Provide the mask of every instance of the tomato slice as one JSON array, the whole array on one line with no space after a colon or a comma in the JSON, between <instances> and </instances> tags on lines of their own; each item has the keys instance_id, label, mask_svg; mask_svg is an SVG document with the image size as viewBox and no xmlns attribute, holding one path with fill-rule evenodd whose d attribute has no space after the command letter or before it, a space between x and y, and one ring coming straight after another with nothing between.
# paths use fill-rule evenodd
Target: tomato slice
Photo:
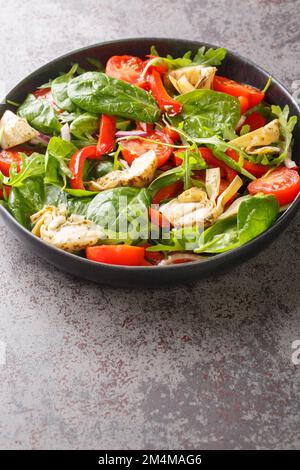
<instances>
[{"instance_id":1,"label":"tomato slice","mask_svg":"<svg viewBox=\"0 0 300 470\"><path fill-rule=\"evenodd\" d=\"M273 171L268 175L266 176L251 182L248 186L248 190L250 194L264 193L265 194L271 194L275 196L281 206L291 203L296 197L300 191L300 178L298 172L294 170L284 167L280 167Z\"/></svg>"},{"instance_id":2,"label":"tomato slice","mask_svg":"<svg viewBox=\"0 0 300 470\"><path fill-rule=\"evenodd\" d=\"M20 165L22 160L21 157L17 151L9 150L2 150L0 153L0 170L3 174L3 175L8 177L9 175L9 171L12 164L15 163L17 164L17 171L21 170L20 169Z\"/></svg>"},{"instance_id":3,"label":"tomato slice","mask_svg":"<svg viewBox=\"0 0 300 470\"><path fill-rule=\"evenodd\" d=\"M116 78L141 87L145 87L147 82L146 79L142 78L141 75L144 69L145 65L143 60L138 57L126 55L121 56L113 56L107 61L105 73L109 76Z\"/></svg>"},{"instance_id":4,"label":"tomato slice","mask_svg":"<svg viewBox=\"0 0 300 470\"><path fill-rule=\"evenodd\" d=\"M248 98L248 108L251 108L257 105L263 100L264 96L263 92L249 85L245 85L237 82L226 77L220 76L215 76L213 83L213 90L229 94L238 98L242 96Z\"/></svg>"},{"instance_id":5,"label":"tomato slice","mask_svg":"<svg viewBox=\"0 0 300 470\"><path fill-rule=\"evenodd\" d=\"M180 134L176 131L166 126L162 131L165 134L170 137L173 142L175 142L180 140Z\"/></svg>"},{"instance_id":6,"label":"tomato slice","mask_svg":"<svg viewBox=\"0 0 300 470\"><path fill-rule=\"evenodd\" d=\"M90 260L107 264L117 265L136 266L144 265L144 259L145 251L144 247L140 247L127 245L99 245L101 246L88 247L86 250L86 257Z\"/></svg>"},{"instance_id":7,"label":"tomato slice","mask_svg":"<svg viewBox=\"0 0 300 470\"><path fill-rule=\"evenodd\" d=\"M243 168L257 178L259 178L263 176L267 171L269 171L270 167L266 165L264 165L252 163L244 159ZM239 156L237 152L233 149L228 149L226 152L227 155L234 160L237 161L239 160Z\"/></svg>"},{"instance_id":8,"label":"tomato slice","mask_svg":"<svg viewBox=\"0 0 300 470\"><path fill-rule=\"evenodd\" d=\"M155 141L161 142L168 145L161 145L154 142L148 142L137 137L137 138L130 140L124 140L121 142L122 148L122 153L124 158L130 166L134 159L140 156L150 150L154 150L156 154L158 161L158 167L162 166L169 158L172 152L173 147L169 146L173 144L173 141L165 134L159 131L155 131L148 134L145 138Z\"/></svg>"},{"instance_id":9,"label":"tomato slice","mask_svg":"<svg viewBox=\"0 0 300 470\"><path fill-rule=\"evenodd\" d=\"M153 205L154 204L160 204L160 202L169 199L176 197L182 190L183 186L183 184L181 181L177 181L160 189L155 195L152 200Z\"/></svg>"},{"instance_id":10,"label":"tomato slice","mask_svg":"<svg viewBox=\"0 0 300 470\"><path fill-rule=\"evenodd\" d=\"M247 125L250 127L250 131L253 131L266 125L267 124L267 120L258 112L252 112L247 118L243 124L243 125Z\"/></svg>"}]
</instances>

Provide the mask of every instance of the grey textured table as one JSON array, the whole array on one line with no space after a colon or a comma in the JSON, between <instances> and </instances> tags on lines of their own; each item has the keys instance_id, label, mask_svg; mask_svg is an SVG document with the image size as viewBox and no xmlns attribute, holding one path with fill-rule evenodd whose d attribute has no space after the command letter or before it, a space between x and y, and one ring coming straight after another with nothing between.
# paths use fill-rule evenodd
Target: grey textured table
<instances>
[{"instance_id":1,"label":"grey textured table","mask_svg":"<svg viewBox=\"0 0 300 470\"><path fill-rule=\"evenodd\" d=\"M299 400L300 366L293 365L291 343L300 336L299 319L300 307L299 216L275 243L251 261L225 275L193 285L184 285L159 291L113 290L75 279L51 267L27 251L1 223L0 250L2 273L0 285L0 341L6 345L6 363L0 366L0 448L124 448L300 448ZM288 1L178 1L96 1L0 0L1 32L0 36L1 76L9 89L24 76L49 60L72 49L104 40L133 36L174 36L210 41L240 52L264 67L290 87L293 80L299 79L300 43L300 1Z\"/></svg>"}]
</instances>

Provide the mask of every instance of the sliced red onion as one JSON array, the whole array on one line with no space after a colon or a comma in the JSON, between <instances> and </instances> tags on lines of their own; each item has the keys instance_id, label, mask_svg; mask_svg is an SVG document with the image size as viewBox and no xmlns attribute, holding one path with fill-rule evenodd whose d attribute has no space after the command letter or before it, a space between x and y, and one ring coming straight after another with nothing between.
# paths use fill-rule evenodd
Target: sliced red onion
<instances>
[{"instance_id":1,"label":"sliced red onion","mask_svg":"<svg viewBox=\"0 0 300 470\"><path fill-rule=\"evenodd\" d=\"M197 255L191 253L181 252L179 253L175 253L170 255L165 259L161 261L158 265L160 266L164 266L178 264L183 263L196 261L200 261L204 257Z\"/></svg>"},{"instance_id":2,"label":"sliced red onion","mask_svg":"<svg viewBox=\"0 0 300 470\"><path fill-rule=\"evenodd\" d=\"M47 135L40 133L39 134L39 135L33 139L30 140L30 143L34 145L42 144L46 146L47 146L49 142L51 137Z\"/></svg>"},{"instance_id":3,"label":"sliced red onion","mask_svg":"<svg viewBox=\"0 0 300 470\"><path fill-rule=\"evenodd\" d=\"M138 130L134 130L130 131L119 131L116 133L116 137L119 138L130 136L140 137L144 137L147 136L147 132L146 131Z\"/></svg>"},{"instance_id":4,"label":"sliced red onion","mask_svg":"<svg viewBox=\"0 0 300 470\"><path fill-rule=\"evenodd\" d=\"M70 128L68 123L65 123L61 129L61 136L63 140L68 141L70 142L71 140Z\"/></svg>"},{"instance_id":5,"label":"sliced red onion","mask_svg":"<svg viewBox=\"0 0 300 470\"><path fill-rule=\"evenodd\" d=\"M147 123L143 122L140 122L139 124L141 128L144 132L147 132Z\"/></svg>"},{"instance_id":6,"label":"sliced red onion","mask_svg":"<svg viewBox=\"0 0 300 470\"><path fill-rule=\"evenodd\" d=\"M237 130L242 127L247 118L245 114L243 114L240 118L235 128L235 130Z\"/></svg>"}]
</instances>

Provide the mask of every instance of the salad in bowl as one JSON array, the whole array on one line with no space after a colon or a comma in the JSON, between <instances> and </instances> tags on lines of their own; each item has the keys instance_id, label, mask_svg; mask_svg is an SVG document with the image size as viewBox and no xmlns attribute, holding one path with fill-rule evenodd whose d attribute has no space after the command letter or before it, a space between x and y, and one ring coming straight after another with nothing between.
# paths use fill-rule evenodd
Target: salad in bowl
<instances>
[{"instance_id":1,"label":"salad in bowl","mask_svg":"<svg viewBox=\"0 0 300 470\"><path fill-rule=\"evenodd\" d=\"M129 55L111 56L104 65L96 58L89 59L90 69L83 69L78 63L70 64L70 69L31 92L22 103L10 103L11 109L5 111L0 121L0 201L19 223L45 242L67 252L101 263L130 266L162 266L203 260L244 245L270 228L297 196L300 190L300 180L297 164L292 160L293 130L297 121L296 116L290 116L289 106L269 105L264 96L271 82L271 76L262 90L218 74L218 68L226 56L226 49L200 47L195 55L188 51L181 57L161 56L153 45L146 58Z\"/></svg>"}]
</instances>

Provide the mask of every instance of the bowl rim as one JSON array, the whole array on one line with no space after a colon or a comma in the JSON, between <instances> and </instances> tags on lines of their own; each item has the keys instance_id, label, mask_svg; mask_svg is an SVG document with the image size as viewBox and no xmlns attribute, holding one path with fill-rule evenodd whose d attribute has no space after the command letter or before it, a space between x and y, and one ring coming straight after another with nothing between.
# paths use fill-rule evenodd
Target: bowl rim
<instances>
[{"instance_id":1,"label":"bowl rim","mask_svg":"<svg viewBox=\"0 0 300 470\"><path fill-rule=\"evenodd\" d=\"M77 254L67 252L48 243L37 237L29 230L21 225L4 206L0 204L0 212L3 218L9 219L24 235L33 239L35 243L39 243L42 247L46 247L59 255L64 256L73 261L83 263L87 266L95 267L96 266L113 271L131 272L135 270L142 272L148 272L153 268L157 268L166 272L170 270L179 270L187 267L191 268L200 264L207 267L217 265L230 255L236 258L240 255L245 254L258 244L268 240L273 232L283 227L296 212L300 206L300 194L299 194L286 210L282 213L271 227L261 234L245 244L222 253L218 253L206 259L201 259L191 262L172 265L134 266L113 265L105 263L92 261ZM146 36L144 37L130 37L100 42L72 50L49 61L31 72L23 79L16 84L3 98L4 102L0 104L0 114L8 108L7 99L34 76L42 72L44 68L53 66L59 61L66 59L73 54L85 52L93 48L102 47L129 42L136 42L141 43L144 41L154 41L170 42L174 41L187 44L187 50L189 45L192 47L198 46L202 46L214 48L223 47L214 44L201 41L172 37L164 37ZM250 59L226 47L227 52L234 58L236 57L267 76L271 76L264 68L256 64ZM287 94L297 110L300 117L300 106L287 88L277 78L272 76L272 81Z\"/></svg>"}]
</instances>

